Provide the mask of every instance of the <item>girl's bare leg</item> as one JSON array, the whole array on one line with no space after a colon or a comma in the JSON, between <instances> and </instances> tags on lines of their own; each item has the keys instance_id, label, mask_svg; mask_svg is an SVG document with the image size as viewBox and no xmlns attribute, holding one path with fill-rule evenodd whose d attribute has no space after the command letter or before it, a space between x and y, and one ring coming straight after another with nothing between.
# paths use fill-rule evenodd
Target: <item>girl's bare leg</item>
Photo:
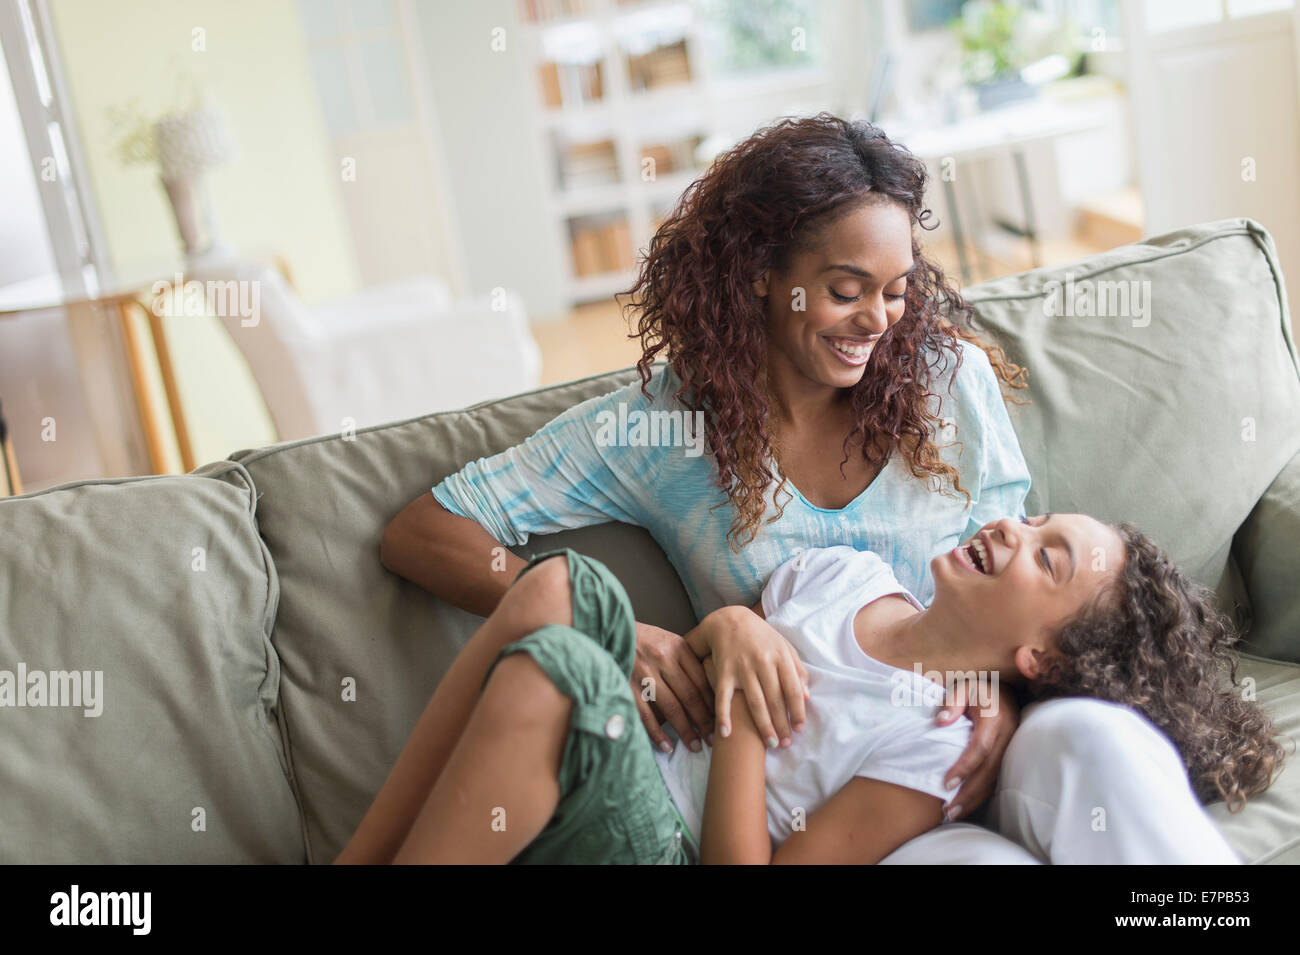
<instances>
[{"instance_id":1,"label":"girl's bare leg","mask_svg":"<svg viewBox=\"0 0 1300 955\"><path fill-rule=\"evenodd\" d=\"M437 687L389 775L353 837L334 862L338 864L385 864L392 861L420 812L467 725L491 663L503 647L548 623L573 624L567 560L560 554L540 563L514 581L494 612L467 642Z\"/></svg>"},{"instance_id":2,"label":"girl's bare leg","mask_svg":"<svg viewBox=\"0 0 1300 955\"><path fill-rule=\"evenodd\" d=\"M511 860L541 833L554 814L560 795L558 776L573 705L529 655L521 653L506 658L494 670L452 754L393 861L398 864L503 864Z\"/></svg>"}]
</instances>

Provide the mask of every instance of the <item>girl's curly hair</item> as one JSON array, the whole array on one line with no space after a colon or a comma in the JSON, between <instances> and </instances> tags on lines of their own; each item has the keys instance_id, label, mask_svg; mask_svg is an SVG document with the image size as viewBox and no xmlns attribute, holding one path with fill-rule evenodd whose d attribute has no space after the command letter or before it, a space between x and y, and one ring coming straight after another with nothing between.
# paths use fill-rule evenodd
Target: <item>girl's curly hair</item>
<instances>
[{"instance_id":1,"label":"girl's curly hair","mask_svg":"<svg viewBox=\"0 0 1300 955\"><path fill-rule=\"evenodd\" d=\"M779 447L766 376L767 337L765 305L751 286L767 269L786 270L794 253L813 248L825 227L869 201L893 202L906 209L913 224L932 229L923 199L928 176L924 163L868 122L852 122L824 112L808 118L785 118L763 128L716 158L708 170L688 187L651 240L624 307L641 310L635 333L644 351L637 365L644 394L656 354L667 348L667 361L682 383L674 398L691 411L704 411L706 437L717 465L716 484L725 490L736 513L727 537L733 551L754 539L767 509L765 495L775 480L766 453ZM939 352L950 352L960 368L959 337L983 347L1000 379L1013 388L1024 388L1026 370L1008 361L1000 348L981 343L969 327L975 314L913 237L912 252L917 267L908 280L903 317L878 340L860 382L851 389L856 428L845 438L842 468L855 446L871 464L882 467L892 449L900 448L913 475L941 488L945 479L969 499L956 470L942 459L930 433L936 419L926 403ZM768 521L776 521L793 495L788 494ZM775 492L786 489L784 475Z\"/></svg>"},{"instance_id":2,"label":"girl's curly hair","mask_svg":"<svg viewBox=\"0 0 1300 955\"><path fill-rule=\"evenodd\" d=\"M1265 791L1286 754L1267 714L1246 696L1237 678L1236 631L1214 605L1212 593L1192 583L1147 536L1128 523L1112 525L1125 545L1123 568L1107 583L1080 616L1061 629L1040 677L1029 683L1029 695L1037 699L1067 696L1092 696L1133 707L1168 736L1179 750L1195 791L1202 802L1222 797L1231 812L1239 811L1249 797Z\"/></svg>"}]
</instances>

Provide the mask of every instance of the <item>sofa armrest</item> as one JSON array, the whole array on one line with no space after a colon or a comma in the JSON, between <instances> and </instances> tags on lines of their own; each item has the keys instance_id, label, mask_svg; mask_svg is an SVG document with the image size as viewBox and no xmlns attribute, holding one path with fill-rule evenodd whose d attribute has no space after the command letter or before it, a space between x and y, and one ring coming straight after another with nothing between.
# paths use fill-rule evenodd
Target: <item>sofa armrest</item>
<instances>
[{"instance_id":1,"label":"sofa armrest","mask_svg":"<svg viewBox=\"0 0 1300 955\"><path fill-rule=\"evenodd\" d=\"M382 322L371 325L318 328L300 368L328 430L342 429L344 419L353 419L357 428L465 406L533 389L540 383L541 354L531 334L521 298L508 293L504 310L494 310L489 296L463 300L432 315L422 310L388 309Z\"/></svg>"},{"instance_id":2,"label":"sofa armrest","mask_svg":"<svg viewBox=\"0 0 1300 955\"><path fill-rule=\"evenodd\" d=\"M307 309L309 327L316 332L361 327L369 328L412 321L422 315L433 318L452 307L453 303L449 287L445 281L435 276L423 276L367 288L341 299L309 305Z\"/></svg>"}]
</instances>

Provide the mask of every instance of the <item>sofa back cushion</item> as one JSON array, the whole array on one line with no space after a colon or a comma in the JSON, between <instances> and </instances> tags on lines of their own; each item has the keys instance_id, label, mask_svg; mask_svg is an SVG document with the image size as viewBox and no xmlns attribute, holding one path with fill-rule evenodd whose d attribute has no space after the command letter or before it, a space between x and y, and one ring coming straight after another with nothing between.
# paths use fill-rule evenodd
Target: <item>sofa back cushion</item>
<instances>
[{"instance_id":1,"label":"sofa back cushion","mask_svg":"<svg viewBox=\"0 0 1300 955\"><path fill-rule=\"evenodd\" d=\"M1146 532L1196 581L1217 591L1221 607L1245 627L1251 624L1250 594L1231 555L1235 534L1284 467L1300 450L1300 377L1279 266L1271 237L1251 219L1234 219L1195 226L1096 255L1080 263L1031 271L975 286L966 294L978 311L980 328L1029 372L1028 404L1010 410L1032 477L1027 513L1079 511L1109 521L1129 520ZM1295 612L1296 562L1289 562L1293 598L1283 607L1274 599L1261 606L1261 629L1276 634L1279 613ZM1300 633L1292 632L1285 641L1274 634L1267 641L1269 654L1300 661ZM1262 587L1264 569L1254 579Z\"/></svg>"},{"instance_id":2,"label":"sofa back cushion","mask_svg":"<svg viewBox=\"0 0 1300 955\"><path fill-rule=\"evenodd\" d=\"M276 709L280 669L269 639L279 590L267 551L257 533L251 484L240 466L224 462L209 468L227 480L185 476L82 482L0 501L0 779L4 802L0 863L297 863L305 860L303 834Z\"/></svg>"}]
</instances>

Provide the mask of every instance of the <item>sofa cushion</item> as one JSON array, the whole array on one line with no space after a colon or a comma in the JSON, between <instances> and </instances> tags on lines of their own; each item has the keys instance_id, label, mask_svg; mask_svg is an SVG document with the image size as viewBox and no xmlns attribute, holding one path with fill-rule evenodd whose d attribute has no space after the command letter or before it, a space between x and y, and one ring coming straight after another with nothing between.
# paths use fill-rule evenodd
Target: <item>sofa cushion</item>
<instances>
[{"instance_id":1,"label":"sofa cushion","mask_svg":"<svg viewBox=\"0 0 1300 955\"><path fill-rule=\"evenodd\" d=\"M1196 581L1217 590L1222 608L1246 623L1250 609L1230 554L1234 535L1286 463L1300 450L1300 383L1278 263L1271 238L1251 219L1234 219L1195 226L1093 256L1083 262L1032 271L975 286L966 295L978 310L980 328L1029 370L1028 404L1010 410L1032 478L1027 512L1079 511L1110 521L1129 520L1148 532ZM1105 314L1088 316L1085 295L1106 303ZM1300 632L1291 632L1286 652L1293 660L1300 651ZM1271 637L1270 652L1283 652L1282 638ZM1274 634L1275 622L1264 618L1259 624ZM1281 612L1273 601L1265 613Z\"/></svg>"},{"instance_id":2,"label":"sofa cushion","mask_svg":"<svg viewBox=\"0 0 1300 955\"><path fill-rule=\"evenodd\" d=\"M251 475L259 493L258 524L274 556L281 590L273 641L282 666L281 697L313 862L329 863L345 845L387 775L443 673L482 619L441 601L383 568L378 559L383 530L399 510L468 461L513 446L570 405L624 386L636 373L627 369L453 412L234 454ZM614 523L534 537L516 552L523 556L566 545L606 562L625 584L639 619L683 632L695 623L685 591L660 549L645 530Z\"/></svg>"},{"instance_id":3,"label":"sofa cushion","mask_svg":"<svg viewBox=\"0 0 1300 955\"><path fill-rule=\"evenodd\" d=\"M278 588L268 554L256 531L253 494L241 467L224 462L225 481L189 476L79 482L0 501L0 789L4 802L0 863L299 863L305 859L301 820L288 778L286 754L276 713L279 668L269 640ZM71 671L89 675L79 687ZM47 683L42 706L34 694Z\"/></svg>"},{"instance_id":4,"label":"sofa cushion","mask_svg":"<svg viewBox=\"0 0 1300 955\"><path fill-rule=\"evenodd\" d=\"M1233 550L1250 599L1252 619L1246 645L1253 652L1263 657L1300 663L1300 455L1296 455L1287 465L1266 491L1237 535Z\"/></svg>"},{"instance_id":5,"label":"sofa cushion","mask_svg":"<svg viewBox=\"0 0 1300 955\"><path fill-rule=\"evenodd\" d=\"M1251 798L1239 813L1231 813L1222 801L1210 804L1207 810L1242 861L1250 863L1300 864L1300 752L1296 751L1295 741L1300 740L1300 666L1267 660L1243 653L1238 677L1253 679L1257 699L1273 720L1276 731L1290 739L1289 755L1268 791L1257 797Z\"/></svg>"}]
</instances>

